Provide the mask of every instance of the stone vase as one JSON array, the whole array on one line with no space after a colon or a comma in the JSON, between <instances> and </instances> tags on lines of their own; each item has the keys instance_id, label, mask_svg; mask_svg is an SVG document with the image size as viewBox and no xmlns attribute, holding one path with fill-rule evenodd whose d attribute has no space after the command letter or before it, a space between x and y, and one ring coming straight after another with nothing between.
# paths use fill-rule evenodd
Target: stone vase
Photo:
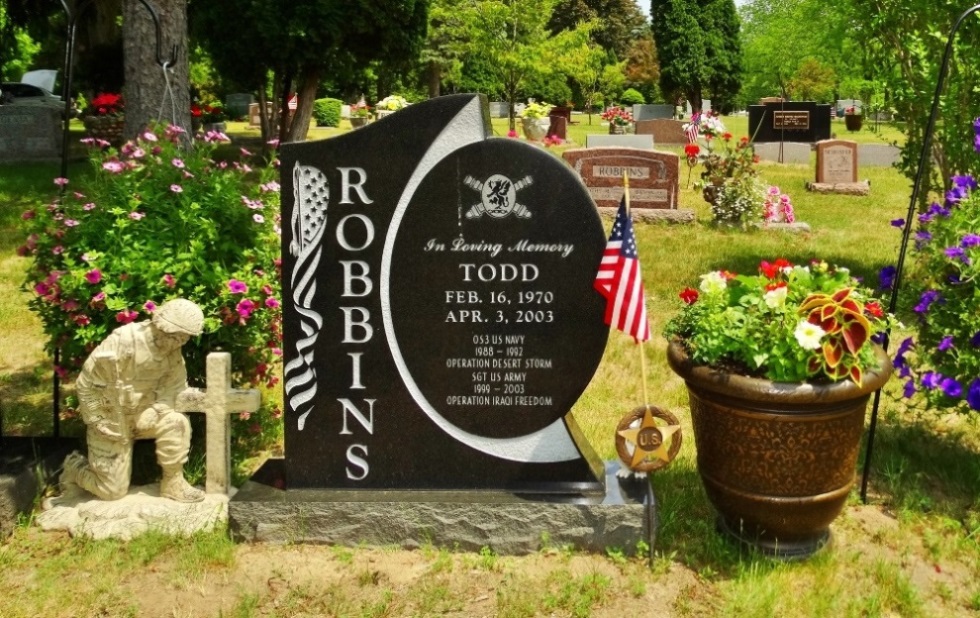
<instances>
[{"instance_id":1,"label":"stone vase","mask_svg":"<svg viewBox=\"0 0 980 618\"><path fill-rule=\"evenodd\" d=\"M526 138L531 141L540 141L545 137L550 126L550 118L546 117L542 118L521 118L523 131Z\"/></svg>"},{"instance_id":2,"label":"stone vase","mask_svg":"<svg viewBox=\"0 0 980 618\"><path fill-rule=\"evenodd\" d=\"M351 116L349 119L352 127L355 129L365 126L369 121L369 117L363 116Z\"/></svg>"},{"instance_id":3,"label":"stone vase","mask_svg":"<svg viewBox=\"0 0 980 618\"><path fill-rule=\"evenodd\" d=\"M860 386L848 380L828 384L780 383L728 373L692 362L676 339L668 345L668 361L672 369L685 380L689 395L697 454L697 467L709 500L719 513L718 526L723 533L770 556L788 560L807 557L830 542L830 524L842 511L854 480L867 403L871 394L885 384L893 367L882 349L875 350L881 369L866 372Z\"/></svg>"},{"instance_id":4,"label":"stone vase","mask_svg":"<svg viewBox=\"0 0 980 618\"><path fill-rule=\"evenodd\" d=\"M845 114L844 118L846 129L852 132L860 131L863 125L863 116L860 114Z\"/></svg>"},{"instance_id":5,"label":"stone vase","mask_svg":"<svg viewBox=\"0 0 980 618\"><path fill-rule=\"evenodd\" d=\"M626 133L626 126L617 124L613 122L610 122L609 127L609 135L620 135Z\"/></svg>"},{"instance_id":6,"label":"stone vase","mask_svg":"<svg viewBox=\"0 0 980 618\"><path fill-rule=\"evenodd\" d=\"M85 127L87 136L98 139L102 139L109 142L115 146L121 145L123 141L123 137L125 120L123 116L86 116L82 120Z\"/></svg>"}]
</instances>

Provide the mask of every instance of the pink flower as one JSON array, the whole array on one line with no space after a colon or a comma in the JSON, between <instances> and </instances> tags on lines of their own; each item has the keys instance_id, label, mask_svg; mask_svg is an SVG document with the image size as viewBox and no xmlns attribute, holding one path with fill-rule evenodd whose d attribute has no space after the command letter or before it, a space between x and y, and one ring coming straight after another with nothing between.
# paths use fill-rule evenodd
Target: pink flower
<instances>
[{"instance_id":1,"label":"pink flower","mask_svg":"<svg viewBox=\"0 0 980 618\"><path fill-rule=\"evenodd\" d=\"M54 369L55 374L61 379L63 379L68 376L68 371L64 368L55 364Z\"/></svg>"},{"instance_id":2,"label":"pink flower","mask_svg":"<svg viewBox=\"0 0 980 618\"><path fill-rule=\"evenodd\" d=\"M172 289L176 286L176 280L171 274L167 273L162 277L162 281L165 286Z\"/></svg>"},{"instance_id":3,"label":"pink flower","mask_svg":"<svg viewBox=\"0 0 980 618\"><path fill-rule=\"evenodd\" d=\"M138 221L145 217L145 215L146 214L135 211L128 214L129 218L133 220Z\"/></svg>"},{"instance_id":4,"label":"pink flower","mask_svg":"<svg viewBox=\"0 0 980 618\"><path fill-rule=\"evenodd\" d=\"M95 305L101 303L105 300L106 296L105 291L100 291L92 297L90 301L90 305Z\"/></svg>"},{"instance_id":5,"label":"pink flower","mask_svg":"<svg viewBox=\"0 0 980 618\"><path fill-rule=\"evenodd\" d=\"M134 158L143 158L145 155L145 151L141 148L136 147L138 148L133 149L133 150L130 156Z\"/></svg>"},{"instance_id":6,"label":"pink flower","mask_svg":"<svg viewBox=\"0 0 980 618\"><path fill-rule=\"evenodd\" d=\"M260 214L256 213L257 214L253 214L253 219L255 223L259 223L260 224L265 222L265 221L264 217Z\"/></svg>"},{"instance_id":7,"label":"pink flower","mask_svg":"<svg viewBox=\"0 0 980 618\"><path fill-rule=\"evenodd\" d=\"M60 245L58 245L54 247L51 250L54 255L60 255L64 252L64 247Z\"/></svg>"},{"instance_id":8,"label":"pink flower","mask_svg":"<svg viewBox=\"0 0 980 618\"><path fill-rule=\"evenodd\" d=\"M137 312L127 309L122 311L121 311L116 314L116 321L122 324L127 324L132 322L136 320L138 316Z\"/></svg>"},{"instance_id":9,"label":"pink flower","mask_svg":"<svg viewBox=\"0 0 980 618\"><path fill-rule=\"evenodd\" d=\"M122 172L125 169L123 164L118 161L108 161L102 164L102 168L112 173L117 174Z\"/></svg>"},{"instance_id":10,"label":"pink flower","mask_svg":"<svg viewBox=\"0 0 980 618\"><path fill-rule=\"evenodd\" d=\"M36 216L36 212L33 210L27 210L22 213L21 217L23 220L27 220L34 219Z\"/></svg>"},{"instance_id":11,"label":"pink flower","mask_svg":"<svg viewBox=\"0 0 980 618\"><path fill-rule=\"evenodd\" d=\"M248 289L247 284L243 282L238 280L232 279L227 284L229 290L232 294L236 294L247 293Z\"/></svg>"},{"instance_id":12,"label":"pink flower","mask_svg":"<svg viewBox=\"0 0 980 618\"><path fill-rule=\"evenodd\" d=\"M281 418L283 413L282 414L282 410L278 407L274 407L271 414L273 418L277 420Z\"/></svg>"},{"instance_id":13,"label":"pink flower","mask_svg":"<svg viewBox=\"0 0 980 618\"><path fill-rule=\"evenodd\" d=\"M275 192L280 190L280 185L275 181L270 181L270 182L263 184L259 187L262 192Z\"/></svg>"},{"instance_id":14,"label":"pink flower","mask_svg":"<svg viewBox=\"0 0 980 618\"><path fill-rule=\"evenodd\" d=\"M251 152L244 148L240 148L240 152L242 156L252 156Z\"/></svg>"},{"instance_id":15,"label":"pink flower","mask_svg":"<svg viewBox=\"0 0 980 618\"><path fill-rule=\"evenodd\" d=\"M100 283L102 279L102 274L99 269L94 269L89 271L85 274L85 278L88 283L94 285Z\"/></svg>"},{"instance_id":16,"label":"pink flower","mask_svg":"<svg viewBox=\"0 0 980 618\"><path fill-rule=\"evenodd\" d=\"M271 296L275 293L272 287L268 285L264 285L262 288L262 292L267 296Z\"/></svg>"},{"instance_id":17,"label":"pink flower","mask_svg":"<svg viewBox=\"0 0 980 618\"><path fill-rule=\"evenodd\" d=\"M85 195L77 191L74 191L73 194L75 198L80 200L84 198L86 196Z\"/></svg>"},{"instance_id":18,"label":"pink flower","mask_svg":"<svg viewBox=\"0 0 980 618\"><path fill-rule=\"evenodd\" d=\"M271 308L278 308L280 305L279 301L273 297L268 297L265 301L266 307Z\"/></svg>"},{"instance_id":19,"label":"pink flower","mask_svg":"<svg viewBox=\"0 0 980 618\"><path fill-rule=\"evenodd\" d=\"M256 307L254 302L246 298L240 301L236 306L236 311L242 318L247 320Z\"/></svg>"},{"instance_id":20,"label":"pink flower","mask_svg":"<svg viewBox=\"0 0 980 618\"><path fill-rule=\"evenodd\" d=\"M62 187L66 186L69 182L70 181L66 178L62 177L56 177L53 182L56 186Z\"/></svg>"},{"instance_id":21,"label":"pink flower","mask_svg":"<svg viewBox=\"0 0 980 618\"><path fill-rule=\"evenodd\" d=\"M76 325L83 326L90 324L91 320L87 315L83 314L77 314L73 319Z\"/></svg>"},{"instance_id":22,"label":"pink flower","mask_svg":"<svg viewBox=\"0 0 980 618\"><path fill-rule=\"evenodd\" d=\"M274 149L277 149L279 145L280 141L279 139L273 139L266 142L267 144L268 145Z\"/></svg>"},{"instance_id":23,"label":"pink flower","mask_svg":"<svg viewBox=\"0 0 980 618\"><path fill-rule=\"evenodd\" d=\"M34 287L34 292L40 296L46 296L50 291L49 285L43 282L38 282Z\"/></svg>"},{"instance_id":24,"label":"pink flower","mask_svg":"<svg viewBox=\"0 0 980 618\"><path fill-rule=\"evenodd\" d=\"M63 223L66 227L75 227L79 225L80 223L79 221L72 219L65 219Z\"/></svg>"},{"instance_id":25,"label":"pink flower","mask_svg":"<svg viewBox=\"0 0 980 618\"><path fill-rule=\"evenodd\" d=\"M518 136L516 130L511 129L513 130L508 131L507 136L507 137L512 138L517 138Z\"/></svg>"},{"instance_id":26,"label":"pink flower","mask_svg":"<svg viewBox=\"0 0 980 618\"><path fill-rule=\"evenodd\" d=\"M88 211L92 210L97 206L93 203L87 203L83 205L83 210Z\"/></svg>"},{"instance_id":27,"label":"pink flower","mask_svg":"<svg viewBox=\"0 0 980 618\"><path fill-rule=\"evenodd\" d=\"M184 169L185 165L183 161L182 160L178 158L173 158L175 159L172 159L171 163L175 168L180 169Z\"/></svg>"},{"instance_id":28,"label":"pink flower","mask_svg":"<svg viewBox=\"0 0 980 618\"><path fill-rule=\"evenodd\" d=\"M175 193L182 193L183 191L182 187L177 184L173 184L170 186L170 190Z\"/></svg>"},{"instance_id":29,"label":"pink flower","mask_svg":"<svg viewBox=\"0 0 980 618\"><path fill-rule=\"evenodd\" d=\"M246 421L250 419L251 413L248 411L243 411L239 413L239 416L240 420Z\"/></svg>"},{"instance_id":30,"label":"pink flower","mask_svg":"<svg viewBox=\"0 0 980 618\"><path fill-rule=\"evenodd\" d=\"M147 313L152 313L157 307L157 306L153 301L149 301L149 300L144 303L143 308Z\"/></svg>"},{"instance_id":31,"label":"pink flower","mask_svg":"<svg viewBox=\"0 0 980 618\"><path fill-rule=\"evenodd\" d=\"M80 307L79 303L74 299L70 299L62 303L61 307L64 311L69 312L77 311Z\"/></svg>"},{"instance_id":32,"label":"pink flower","mask_svg":"<svg viewBox=\"0 0 980 618\"><path fill-rule=\"evenodd\" d=\"M275 347L271 350L274 356L281 356L282 352L281 348Z\"/></svg>"},{"instance_id":33,"label":"pink flower","mask_svg":"<svg viewBox=\"0 0 980 618\"><path fill-rule=\"evenodd\" d=\"M183 174L184 178L188 179L196 177L193 174L185 169L184 171L183 169Z\"/></svg>"},{"instance_id":34,"label":"pink flower","mask_svg":"<svg viewBox=\"0 0 980 618\"><path fill-rule=\"evenodd\" d=\"M152 142L157 142L158 140L157 136L151 131L146 131L141 136L145 141Z\"/></svg>"}]
</instances>

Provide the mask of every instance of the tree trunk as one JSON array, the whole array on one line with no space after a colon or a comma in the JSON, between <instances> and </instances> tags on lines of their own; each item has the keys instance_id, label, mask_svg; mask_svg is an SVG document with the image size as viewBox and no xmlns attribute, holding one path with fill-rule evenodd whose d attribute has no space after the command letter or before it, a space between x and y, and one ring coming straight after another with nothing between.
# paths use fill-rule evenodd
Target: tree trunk
<instances>
[{"instance_id":1,"label":"tree trunk","mask_svg":"<svg viewBox=\"0 0 980 618\"><path fill-rule=\"evenodd\" d=\"M298 104L287 137L287 142L296 142L305 141L310 124L317 89L319 84L320 73L319 69L306 67L302 70L297 88Z\"/></svg>"},{"instance_id":2,"label":"tree trunk","mask_svg":"<svg viewBox=\"0 0 980 618\"><path fill-rule=\"evenodd\" d=\"M282 78L280 85L280 91L277 93L279 97L278 102L279 123L278 124L278 138L281 144L287 142L290 117L288 103L292 86L293 77L293 73L291 69L287 69Z\"/></svg>"},{"instance_id":3,"label":"tree trunk","mask_svg":"<svg viewBox=\"0 0 980 618\"><path fill-rule=\"evenodd\" d=\"M123 2L123 28L125 83L123 91L125 103L125 137L132 138L156 120L179 125L189 132L191 127L186 14L187 0L154 0L161 24L162 41L158 44L165 61L170 61L175 45L177 49L177 60L167 71L166 76L157 61L157 35L154 23L148 10L141 2L132 1Z\"/></svg>"},{"instance_id":4,"label":"tree trunk","mask_svg":"<svg viewBox=\"0 0 980 618\"><path fill-rule=\"evenodd\" d=\"M437 62L431 61L428 66L428 91L430 99L440 96L441 80L441 71Z\"/></svg>"}]
</instances>

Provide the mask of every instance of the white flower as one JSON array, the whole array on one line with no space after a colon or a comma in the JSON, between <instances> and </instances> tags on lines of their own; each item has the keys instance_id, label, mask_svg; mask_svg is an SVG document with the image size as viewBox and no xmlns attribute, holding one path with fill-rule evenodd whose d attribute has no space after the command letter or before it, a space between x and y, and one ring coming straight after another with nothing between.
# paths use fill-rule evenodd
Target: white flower
<instances>
[{"instance_id":1,"label":"white flower","mask_svg":"<svg viewBox=\"0 0 980 618\"><path fill-rule=\"evenodd\" d=\"M820 326L810 323L805 320L801 320L797 326L794 335L801 347L808 350L815 350L821 348L820 340L826 333Z\"/></svg>"},{"instance_id":2,"label":"white flower","mask_svg":"<svg viewBox=\"0 0 980 618\"><path fill-rule=\"evenodd\" d=\"M700 286L701 291L709 294L724 291L727 287L727 281L724 275L719 271L714 271L701 276L701 282Z\"/></svg>"},{"instance_id":3,"label":"white flower","mask_svg":"<svg viewBox=\"0 0 980 618\"><path fill-rule=\"evenodd\" d=\"M781 286L767 292L764 297L767 307L775 309L784 305L787 297L788 289L786 286Z\"/></svg>"}]
</instances>

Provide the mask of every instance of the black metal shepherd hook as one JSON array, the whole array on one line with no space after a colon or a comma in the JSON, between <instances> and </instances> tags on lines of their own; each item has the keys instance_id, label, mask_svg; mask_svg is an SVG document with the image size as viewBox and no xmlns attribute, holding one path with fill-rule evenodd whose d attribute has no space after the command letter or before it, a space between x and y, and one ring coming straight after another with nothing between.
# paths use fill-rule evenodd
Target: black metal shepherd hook
<instances>
[{"instance_id":1,"label":"black metal shepherd hook","mask_svg":"<svg viewBox=\"0 0 980 618\"><path fill-rule=\"evenodd\" d=\"M60 176L68 179L68 165L70 134L71 104L71 92L73 80L74 56L77 25L82 14L93 4L95 0L82 0L71 7L67 0L59 0L68 19L62 95L65 106L63 119L62 151ZM169 59L163 57L163 35L161 22L156 7L146 0L138 0L149 12L155 26L156 44L156 62L163 68L171 67L176 63L178 48L174 43ZM56 372L53 377L53 436L59 438L60 430L60 381ZM54 363L56 367L60 362L60 350L56 347L54 351ZM66 189L62 184L62 194ZM2 434L2 426L0 426L0 434Z\"/></svg>"},{"instance_id":2,"label":"black metal shepherd hook","mask_svg":"<svg viewBox=\"0 0 980 618\"><path fill-rule=\"evenodd\" d=\"M930 116L924 135L923 142L903 233L889 305L889 312L895 313L904 263L911 232L911 222L915 214L924 175L929 171L931 144L939 109L940 99L948 73L950 60L955 36L965 19L980 10L980 5L976 5L966 11L958 18L949 34L939 74ZM881 391L875 393L867 441L861 488L861 500L867 504L867 490ZM883 346L887 351L888 345L889 333L886 332Z\"/></svg>"}]
</instances>

